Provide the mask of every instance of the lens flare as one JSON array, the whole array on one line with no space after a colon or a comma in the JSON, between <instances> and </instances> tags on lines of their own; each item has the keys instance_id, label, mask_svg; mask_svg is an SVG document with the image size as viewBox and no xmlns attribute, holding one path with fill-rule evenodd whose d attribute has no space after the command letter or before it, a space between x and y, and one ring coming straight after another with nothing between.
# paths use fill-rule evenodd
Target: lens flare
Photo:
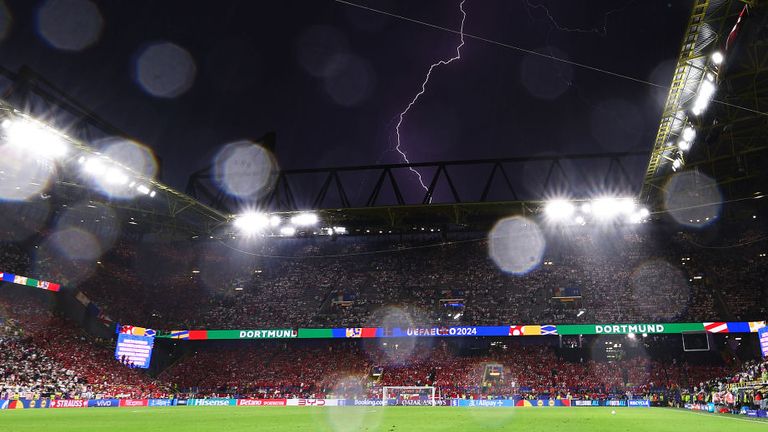
<instances>
[{"instance_id":1,"label":"lens flare","mask_svg":"<svg viewBox=\"0 0 768 432\"><path fill-rule=\"evenodd\" d=\"M277 164L271 153L260 145L247 141L239 141L224 146L215 158L214 165L215 178L219 185L229 194L239 198L256 198L262 196L272 189L277 176Z\"/></svg>"},{"instance_id":2,"label":"lens flare","mask_svg":"<svg viewBox=\"0 0 768 432\"><path fill-rule=\"evenodd\" d=\"M37 25L40 36L54 48L66 51L82 51L97 42L100 37L103 26L103 19L97 6L89 0L48 0L40 8L37 15Z\"/></svg>"},{"instance_id":3,"label":"lens flare","mask_svg":"<svg viewBox=\"0 0 768 432\"><path fill-rule=\"evenodd\" d=\"M52 162L37 157L32 153L12 144L6 143L0 146L0 192L0 200L17 201L23 201L38 195L46 189L56 173L56 169Z\"/></svg>"},{"instance_id":4,"label":"lens flare","mask_svg":"<svg viewBox=\"0 0 768 432\"><path fill-rule=\"evenodd\" d=\"M139 54L136 63L136 80L143 89L152 96L164 98L175 98L186 92L193 84L197 70L193 57L183 48L170 42L161 42L150 45Z\"/></svg>"},{"instance_id":5,"label":"lens flare","mask_svg":"<svg viewBox=\"0 0 768 432\"><path fill-rule=\"evenodd\" d=\"M710 224L718 219L722 206L722 196L714 179L695 171L683 171L673 175L666 185L664 195L664 204L670 216L678 223L685 226L700 228Z\"/></svg>"},{"instance_id":6,"label":"lens flare","mask_svg":"<svg viewBox=\"0 0 768 432\"><path fill-rule=\"evenodd\" d=\"M539 226L533 221L519 216L515 216L500 220L493 228L489 234L489 252L490 256L498 267L505 272L520 275L527 273L537 267L541 262L545 249L546 241Z\"/></svg>"}]
</instances>

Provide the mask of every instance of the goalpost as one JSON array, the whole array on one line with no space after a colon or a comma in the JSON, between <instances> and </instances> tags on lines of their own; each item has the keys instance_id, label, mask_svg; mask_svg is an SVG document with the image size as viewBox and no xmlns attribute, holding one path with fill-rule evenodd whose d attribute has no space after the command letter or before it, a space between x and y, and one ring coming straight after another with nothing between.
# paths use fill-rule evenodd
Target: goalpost
<instances>
[{"instance_id":1,"label":"goalpost","mask_svg":"<svg viewBox=\"0 0 768 432\"><path fill-rule=\"evenodd\" d=\"M434 386L384 386L382 390L382 406L388 406L390 400L395 400L394 405L421 405L428 404L434 406L436 405L435 393L436 391Z\"/></svg>"}]
</instances>

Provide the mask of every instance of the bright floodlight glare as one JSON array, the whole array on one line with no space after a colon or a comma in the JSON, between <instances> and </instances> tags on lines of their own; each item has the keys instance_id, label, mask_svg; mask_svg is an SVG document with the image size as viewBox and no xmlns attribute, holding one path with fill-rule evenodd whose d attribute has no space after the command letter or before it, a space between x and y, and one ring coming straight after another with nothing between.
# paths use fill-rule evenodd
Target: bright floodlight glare
<instances>
[{"instance_id":1,"label":"bright floodlight glare","mask_svg":"<svg viewBox=\"0 0 768 432\"><path fill-rule=\"evenodd\" d=\"M276 215L272 215L270 218L269 222L271 227L274 228L278 227L281 223L281 219L280 217Z\"/></svg>"},{"instance_id":2,"label":"bright floodlight glare","mask_svg":"<svg viewBox=\"0 0 768 432\"><path fill-rule=\"evenodd\" d=\"M150 189L145 185L141 184L135 189L139 192L145 195L147 195L150 193Z\"/></svg>"},{"instance_id":3,"label":"bright floodlight glare","mask_svg":"<svg viewBox=\"0 0 768 432\"><path fill-rule=\"evenodd\" d=\"M106 170L105 174L105 178L106 182L113 184L117 184L122 185L129 183L129 178L120 168L113 167Z\"/></svg>"},{"instance_id":4,"label":"bright floodlight glare","mask_svg":"<svg viewBox=\"0 0 768 432\"><path fill-rule=\"evenodd\" d=\"M683 140L680 140L678 143L678 148L682 151L686 151L690 150L691 146L691 143L687 141Z\"/></svg>"},{"instance_id":5,"label":"bright floodlight glare","mask_svg":"<svg viewBox=\"0 0 768 432\"><path fill-rule=\"evenodd\" d=\"M695 138L696 134L695 128L694 130L693 127L688 126L683 130L682 135L683 140L690 142Z\"/></svg>"},{"instance_id":6,"label":"bright floodlight glare","mask_svg":"<svg viewBox=\"0 0 768 432\"><path fill-rule=\"evenodd\" d=\"M347 234L347 228L342 226L336 226L338 227L333 227L333 232L336 234Z\"/></svg>"},{"instance_id":7,"label":"bright floodlight glare","mask_svg":"<svg viewBox=\"0 0 768 432\"><path fill-rule=\"evenodd\" d=\"M592 212L596 218L603 219L610 219L622 215L629 215L633 213L635 209L635 204L633 198L622 198L606 197L593 200L591 206Z\"/></svg>"},{"instance_id":8,"label":"bright floodlight glare","mask_svg":"<svg viewBox=\"0 0 768 432\"><path fill-rule=\"evenodd\" d=\"M641 208L638 212L638 214L643 218L647 218L649 215L650 217L650 211L646 208Z\"/></svg>"},{"instance_id":9,"label":"bright floodlight glare","mask_svg":"<svg viewBox=\"0 0 768 432\"><path fill-rule=\"evenodd\" d=\"M554 221L562 221L569 220L575 211L575 208L573 204L565 200L560 199L556 199L548 202L545 206L545 213L548 218Z\"/></svg>"},{"instance_id":10,"label":"bright floodlight glare","mask_svg":"<svg viewBox=\"0 0 768 432\"><path fill-rule=\"evenodd\" d=\"M679 159L675 159L672 164L673 169L675 170L679 169L682 165L682 161Z\"/></svg>"},{"instance_id":11,"label":"bright floodlight glare","mask_svg":"<svg viewBox=\"0 0 768 432\"><path fill-rule=\"evenodd\" d=\"M313 213L301 213L296 215L291 218L291 224L298 226L310 226L318 224L319 219L317 215Z\"/></svg>"},{"instance_id":12,"label":"bright floodlight glare","mask_svg":"<svg viewBox=\"0 0 768 432\"><path fill-rule=\"evenodd\" d=\"M712 54L712 59L713 63L717 65L721 64L724 59L724 57L722 53L718 51L717 51Z\"/></svg>"},{"instance_id":13,"label":"bright floodlight glare","mask_svg":"<svg viewBox=\"0 0 768 432\"><path fill-rule=\"evenodd\" d=\"M103 162L96 158L90 158L85 161L84 168L83 168L86 173L96 176L103 174L106 170L106 167Z\"/></svg>"},{"instance_id":14,"label":"bright floodlight glare","mask_svg":"<svg viewBox=\"0 0 768 432\"><path fill-rule=\"evenodd\" d=\"M291 236L295 235L296 231L296 228L291 226L285 226L280 229L280 234L284 236Z\"/></svg>"},{"instance_id":15,"label":"bright floodlight glare","mask_svg":"<svg viewBox=\"0 0 768 432\"><path fill-rule=\"evenodd\" d=\"M715 91L715 84L711 81L705 79L702 83L696 98L693 105L692 111L694 115L698 115L705 111L710 102Z\"/></svg>"},{"instance_id":16,"label":"bright floodlight glare","mask_svg":"<svg viewBox=\"0 0 768 432\"><path fill-rule=\"evenodd\" d=\"M245 234L254 234L262 231L269 226L270 221L268 216L262 213L252 212L247 212L238 216L235 220L234 225Z\"/></svg>"},{"instance_id":17,"label":"bright floodlight glare","mask_svg":"<svg viewBox=\"0 0 768 432\"><path fill-rule=\"evenodd\" d=\"M37 125L30 121L21 119L18 119L6 124L6 138L9 144L32 152L44 157L57 158L66 155L68 148L64 140L57 133L42 125Z\"/></svg>"}]
</instances>

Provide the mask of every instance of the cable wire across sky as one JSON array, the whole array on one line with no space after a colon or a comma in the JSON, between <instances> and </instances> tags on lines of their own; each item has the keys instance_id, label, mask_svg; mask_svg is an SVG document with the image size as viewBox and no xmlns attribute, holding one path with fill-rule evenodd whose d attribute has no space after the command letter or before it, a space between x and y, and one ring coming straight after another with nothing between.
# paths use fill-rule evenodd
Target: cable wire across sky
<instances>
[{"instance_id":1,"label":"cable wire across sky","mask_svg":"<svg viewBox=\"0 0 768 432\"><path fill-rule=\"evenodd\" d=\"M382 10L344 0L333 0L337 3L365 10L420 25L435 29L460 35L463 38L468 38L485 42L494 45L524 53L567 64L584 69L627 80L665 90L670 90L669 86L656 83L639 78L569 60L507 43L502 42L466 32L464 30L462 21L462 28L458 30L423 21ZM768 116L768 112L764 112L739 105L729 103L721 100L713 99L711 102L751 112L759 115Z\"/></svg>"}]
</instances>

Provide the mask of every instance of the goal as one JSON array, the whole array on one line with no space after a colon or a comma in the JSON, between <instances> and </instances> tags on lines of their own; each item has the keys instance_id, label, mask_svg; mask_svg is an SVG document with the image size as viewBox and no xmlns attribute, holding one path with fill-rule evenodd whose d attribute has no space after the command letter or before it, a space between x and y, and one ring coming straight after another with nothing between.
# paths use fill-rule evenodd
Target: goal
<instances>
[{"instance_id":1,"label":"goal","mask_svg":"<svg viewBox=\"0 0 768 432\"><path fill-rule=\"evenodd\" d=\"M382 405L405 405L422 406L429 405L436 406L435 391L435 387L431 386L385 386L382 390Z\"/></svg>"}]
</instances>

